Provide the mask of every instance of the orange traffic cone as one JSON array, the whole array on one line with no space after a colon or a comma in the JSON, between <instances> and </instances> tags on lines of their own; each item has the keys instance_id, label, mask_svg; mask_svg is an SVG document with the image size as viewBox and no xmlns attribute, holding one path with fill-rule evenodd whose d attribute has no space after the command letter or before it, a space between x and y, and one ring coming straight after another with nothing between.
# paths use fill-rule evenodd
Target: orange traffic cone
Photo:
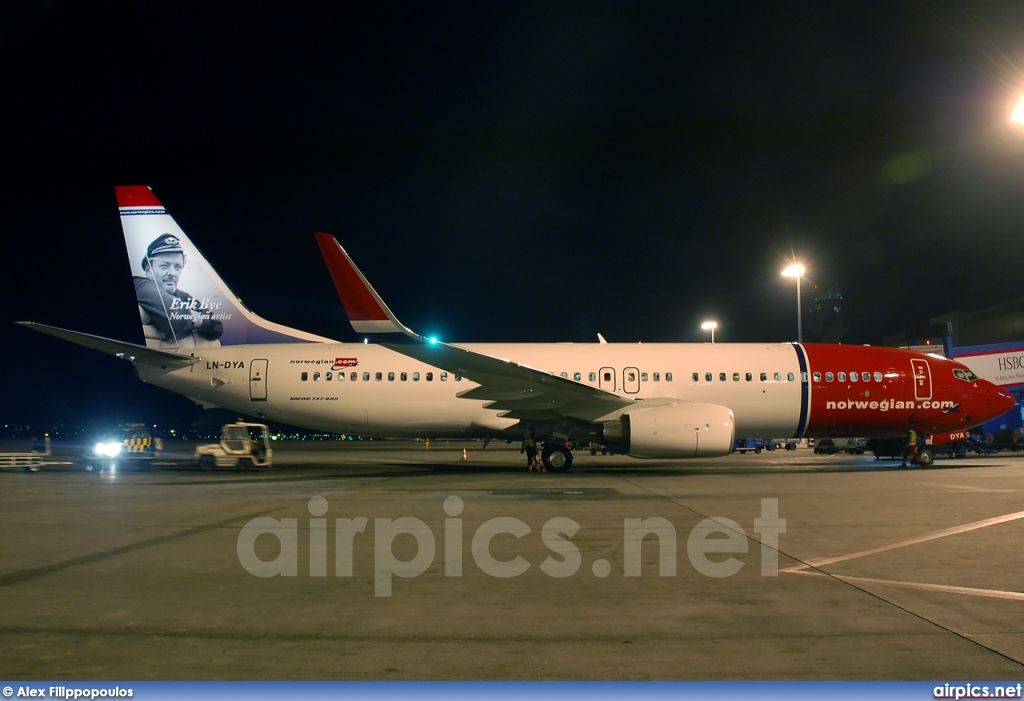
<instances>
[{"instance_id":1,"label":"orange traffic cone","mask_svg":"<svg viewBox=\"0 0 1024 701\"><path fill-rule=\"evenodd\" d=\"M464 447L462 453L462 458L460 458L464 461L468 459L466 450Z\"/></svg>"}]
</instances>

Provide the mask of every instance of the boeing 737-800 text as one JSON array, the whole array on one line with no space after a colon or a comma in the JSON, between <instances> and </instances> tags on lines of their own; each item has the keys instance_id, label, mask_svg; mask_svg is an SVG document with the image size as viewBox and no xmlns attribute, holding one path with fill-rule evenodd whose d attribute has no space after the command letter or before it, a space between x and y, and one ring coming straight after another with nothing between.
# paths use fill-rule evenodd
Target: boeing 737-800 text
<instances>
[{"instance_id":1,"label":"boeing 737-800 text","mask_svg":"<svg viewBox=\"0 0 1024 701\"><path fill-rule=\"evenodd\" d=\"M400 323L333 236L315 235L354 330L380 340L375 343L339 342L266 321L244 307L146 186L126 186L115 189L142 322L145 346L30 322L20 324L131 361L142 380L181 394L205 406L224 408L309 429L377 437L520 439L531 426L544 445L542 457L549 471L568 471L573 458L567 444L585 442L641 458L690 458L723 456L731 452L736 437L885 436L914 430L926 434L971 428L1006 412L1016 404L1012 396L953 360L896 348L813 344L671 344L565 343L450 344L423 337Z\"/></svg>"}]
</instances>

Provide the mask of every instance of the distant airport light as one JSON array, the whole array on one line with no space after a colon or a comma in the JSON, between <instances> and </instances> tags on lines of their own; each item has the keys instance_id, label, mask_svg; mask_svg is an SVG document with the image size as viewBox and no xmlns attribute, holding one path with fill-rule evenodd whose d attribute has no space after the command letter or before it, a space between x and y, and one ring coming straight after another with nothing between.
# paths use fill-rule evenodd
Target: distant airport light
<instances>
[{"instance_id":1,"label":"distant airport light","mask_svg":"<svg viewBox=\"0 0 1024 701\"><path fill-rule=\"evenodd\" d=\"M796 288L797 294L797 308L798 330L798 343L802 343L802 324L801 301L801 296L800 281L802 276L806 273L806 269L804 265L800 263L793 263L782 271L782 276L789 277L795 277L797 284Z\"/></svg>"},{"instance_id":2,"label":"distant airport light","mask_svg":"<svg viewBox=\"0 0 1024 701\"><path fill-rule=\"evenodd\" d=\"M709 330L711 331L711 343L715 343L714 339L715 331L717 328L717 321L710 320L706 321L701 324L701 329L706 331Z\"/></svg>"},{"instance_id":3,"label":"distant airport light","mask_svg":"<svg viewBox=\"0 0 1024 701\"><path fill-rule=\"evenodd\" d=\"M1011 114L1011 121L1016 124L1020 125L1024 125L1024 96L1021 96L1018 101Z\"/></svg>"},{"instance_id":4,"label":"distant airport light","mask_svg":"<svg viewBox=\"0 0 1024 701\"><path fill-rule=\"evenodd\" d=\"M439 343L436 337L429 337L428 340L431 345Z\"/></svg>"}]
</instances>

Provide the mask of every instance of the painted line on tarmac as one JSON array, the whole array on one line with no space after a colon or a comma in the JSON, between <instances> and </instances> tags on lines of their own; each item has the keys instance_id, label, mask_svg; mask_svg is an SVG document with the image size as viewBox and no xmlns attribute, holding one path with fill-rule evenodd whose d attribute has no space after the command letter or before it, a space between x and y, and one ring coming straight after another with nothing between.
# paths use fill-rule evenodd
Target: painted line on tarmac
<instances>
[{"instance_id":1,"label":"painted line on tarmac","mask_svg":"<svg viewBox=\"0 0 1024 701\"><path fill-rule=\"evenodd\" d=\"M1024 518L1024 511L1009 514L906 538L888 543L852 551L842 554L811 559L781 568L779 571L789 571L794 572L813 567L819 567L907 546L959 534L986 527Z\"/></svg>"},{"instance_id":2,"label":"painted line on tarmac","mask_svg":"<svg viewBox=\"0 0 1024 701\"><path fill-rule=\"evenodd\" d=\"M789 573L815 578L841 581L846 583L860 585L877 585L919 590L958 594L970 596L1024 601L1024 592L984 589L924 583L831 574L811 571L792 571Z\"/></svg>"},{"instance_id":3,"label":"painted line on tarmac","mask_svg":"<svg viewBox=\"0 0 1024 701\"><path fill-rule=\"evenodd\" d=\"M779 573L793 574L825 579L833 579L853 584L870 584L983 597L1024 601L1024 592L975 588L841 575L809 570L833 564L972 531L1017 520L1024 519L1024 511L1021 511L935 531L875 546L860 549L840 554L811 559L778 568Z\"/></svg>"}]
</instances>

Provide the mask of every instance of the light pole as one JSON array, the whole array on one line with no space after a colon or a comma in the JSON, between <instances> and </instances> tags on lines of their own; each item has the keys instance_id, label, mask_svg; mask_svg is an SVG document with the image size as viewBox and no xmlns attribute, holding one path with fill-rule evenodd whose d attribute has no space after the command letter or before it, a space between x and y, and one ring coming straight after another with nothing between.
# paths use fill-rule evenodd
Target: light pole
<instances>
[{"instance_id":1,"label":"light pole","mask_svg":"<svg viewBox=\"0 0 1024 701\"><path fill-rule=\"evenodd\" d=\"M796 277L797 305L798 335L798 343L802 343L802 325L801 302L801 290L800 283L801 277L805 274L806 270L804 265L799 263L794 263L784 269L781 274L786 277Z\"/></svg>"},{"instance_id":2,"label":"light pole","mask_svg":"<svg viewBox=\"0 0 1024 701\"><path fill-rule=\"evenodd\" d=\"M711 335L711 341L712 345L715 341L714 340L715 329L717 328L717 322L710 320L704 321L701 325L701 329L706 331L710 329Z\"/></svg>"}]
</instances>

